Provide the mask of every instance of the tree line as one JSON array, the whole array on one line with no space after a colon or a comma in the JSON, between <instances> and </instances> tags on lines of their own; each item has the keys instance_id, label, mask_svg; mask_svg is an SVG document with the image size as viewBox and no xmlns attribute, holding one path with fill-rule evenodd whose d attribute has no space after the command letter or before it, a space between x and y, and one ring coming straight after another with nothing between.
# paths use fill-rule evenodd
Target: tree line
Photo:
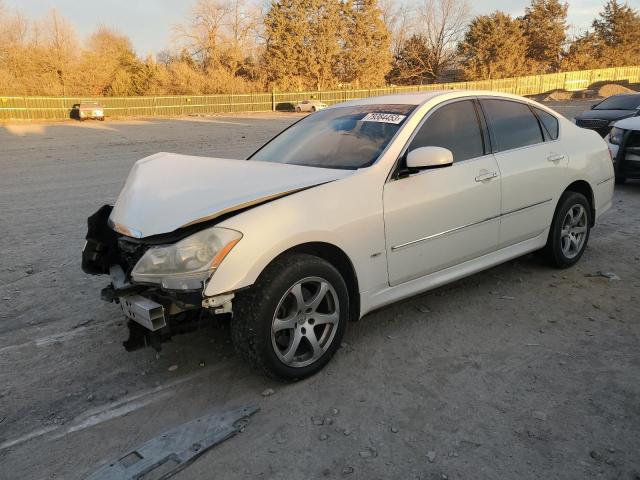
<instances>
[{"instance_id":1,"label":"tree line","mask_svg":"<svg viewBox=\"0 0 640 480\"><path fill-rule=\"evenodd\" d=\"M444 81L488 79L571 70L640 64L640 13L623 2L607 0L587 31L570 36L567 20L569 5L558 0L532 0L519 18L500 11L472 17L467 0L423 0L419 3L403 3L399 0L272 0L263 10L249 0L197 0L185 21L172 29L172 48L142 59L136 53L127 35L102 25L82 43L71 24L54 10L40 21L29 20L22 12L5 8L0 0L0 95L107 96L242 93L268 89L301 91L343 88L363 88Z\"/></svg>"}]
</instances>

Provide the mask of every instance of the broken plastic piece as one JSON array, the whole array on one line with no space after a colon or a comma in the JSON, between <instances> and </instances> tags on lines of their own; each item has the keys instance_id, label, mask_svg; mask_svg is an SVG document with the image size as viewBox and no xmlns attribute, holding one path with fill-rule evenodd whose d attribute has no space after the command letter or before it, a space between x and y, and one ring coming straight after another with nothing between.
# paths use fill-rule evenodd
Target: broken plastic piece
<instances>
[{"instance_id":1,"label":"broken plastic piece","mask_svg":"<svg viewBox=\"0 0 640 480\"><path fill-rule=\"evenodd\" d=\"M131 451L126 453L117 460L102 467L86 478L90 480L127 480L150 479L157 480L169 478L186 467L199 456L212 447L232 437L245 427L247 418L260 410L255 405L221 412L219 411L193 420L160 435Z\"/></svg>"}]
</instances>

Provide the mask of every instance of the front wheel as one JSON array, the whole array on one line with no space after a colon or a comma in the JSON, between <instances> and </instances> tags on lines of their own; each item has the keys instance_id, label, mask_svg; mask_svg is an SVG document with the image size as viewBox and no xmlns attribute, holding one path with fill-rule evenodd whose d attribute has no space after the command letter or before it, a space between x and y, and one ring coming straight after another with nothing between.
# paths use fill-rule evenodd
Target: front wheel
<instances>
[{"instance_id":1,"label":"front wheel","mask_svg":"<svg viewBox=\"0 0 640 480\"><path fill-rule=\"evenodd\" d=\"M588 242L590 231L591 207L585 196L577 192L567 191L561 197L556 210L545 249L546 256L553 266L560 268L567 268L575 264L583 254Z\"/></svg>"},{"instance_id":2,"label":"front wheel","mask_svg":"<svg viewBox=\"0 0 640 480\"><path fill-rule=\"evenodd\" d=\"M300 107L296 107L295 110L298 114L299 113L301 112L301 108Z\"/></svg>"},{"instance_id":3,"label":"front wheel","mask_svg":"<svg viewBox=\"0 0 640 480\"><path fill-rule=\"evenodd\" d=\"M349 298L345 281L335 267L321 258L306 254L291 254L276 260L261 274L256 284L247 291L239 293L234 308L234 317L232 321L232 337L236 350L260 370L270 376L286 379L299 379L314 374L325 366L339 347L349 318Z\"/></svg>"}]
</instances>

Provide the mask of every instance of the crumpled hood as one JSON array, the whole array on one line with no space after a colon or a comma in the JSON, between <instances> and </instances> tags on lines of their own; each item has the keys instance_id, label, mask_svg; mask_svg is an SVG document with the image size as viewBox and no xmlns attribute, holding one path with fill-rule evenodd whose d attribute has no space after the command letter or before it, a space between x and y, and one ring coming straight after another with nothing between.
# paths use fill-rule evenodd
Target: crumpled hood
<instances>
[{"instance_id":1,"label":"crumpled hood","mask_svg":"<svg viewBox=\"0 0 640 480\"><path fill-rule=\"evenodd\" d=\"M640 130L640 115L635 117L628 118L621 120L617 121L614 125L615 127L627 130Z\"/></svg>"},{"instance_id":2,"label":"crumpled hood","mask_svg":"<svg viewBox=\"0 0 640 480\"><path fill-rule=\"evenodd\" d=\"M354 172L349 170L330 169L245 160L236 160L182 155L162 152L137 161L131 171L109 217L110 223L115 230L130 237L141 238L171 232L179 228L215 218L229 212L268 201L296 191L345 177Z\"/></svg>"}]
</instances>

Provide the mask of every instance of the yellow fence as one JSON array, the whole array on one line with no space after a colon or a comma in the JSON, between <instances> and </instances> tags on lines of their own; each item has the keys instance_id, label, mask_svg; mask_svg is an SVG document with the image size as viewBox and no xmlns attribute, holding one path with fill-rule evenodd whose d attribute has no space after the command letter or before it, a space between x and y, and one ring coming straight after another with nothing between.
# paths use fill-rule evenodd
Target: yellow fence
<instances>
[{"instance_id":1,"label":"yellow fence","mask_svg":"<svg viewBox=\"0 0 640 480\"><path fill-rule=\"evenodd\" d=\"M627 82L633 84L640 83L640 66L630 66L539 75L493 80L445 83L413 86L327 91L254 93L248 94L137 97L0 97L0 120L19 119L63 119L70 118L73 105L82 102L97 102L103 105L107 116L173 116L191 114L254 112L292 109L297 102L305 99L314 98L329 104L355 99L390 94L426 91L444 89L489 90L524 95L534 95L561 89L571 91L582 90L603 82Z\"/></svg>"}]
</instances>

